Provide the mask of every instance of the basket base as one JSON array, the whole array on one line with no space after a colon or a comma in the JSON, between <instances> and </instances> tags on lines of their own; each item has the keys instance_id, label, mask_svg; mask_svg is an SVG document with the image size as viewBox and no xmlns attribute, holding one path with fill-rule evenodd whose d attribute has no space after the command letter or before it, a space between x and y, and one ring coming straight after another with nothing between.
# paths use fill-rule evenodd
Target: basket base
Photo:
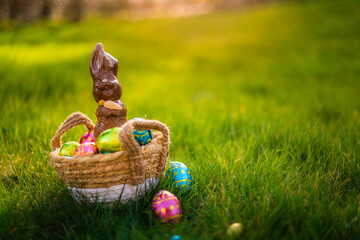
<instances>
[{"instance_id":1,"label":"basket base","mask_svg":"<svg viewBox=\"0 0 360 240\"><path fill-rule=\"evenodd\" d=\"M97 202L101 202L105 203L110 204L117 202L125 203L130 200L134 200L138 197L141 196L148 191L151 187L155 187L158 183L160 179L152 178L148 178L142 183L138 185L132 186L134 185L124 184L118 185L107 188L103 188L89 189L82 188L68 187L69 190L74 199L79 202L84 201L84 200L92 203Z\"/></svg>"}]
</instances>

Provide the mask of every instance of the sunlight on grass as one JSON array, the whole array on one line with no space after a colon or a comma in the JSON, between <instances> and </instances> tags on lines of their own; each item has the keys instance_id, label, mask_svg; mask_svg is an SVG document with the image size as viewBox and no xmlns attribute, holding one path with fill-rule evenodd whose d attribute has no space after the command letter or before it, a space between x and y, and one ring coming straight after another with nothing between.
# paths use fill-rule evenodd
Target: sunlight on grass
<instances>
[{"instance_id":1,"label":"sunlight on grass","mask_svg":"<svg viewBox=\"0 0 360 240\"><path fill-rule=\"evenodd\" d=\"M0 46L0 53L3 62L7 62L14 65L18 65L27 67L43 65L51 65L58 64L62 62L65 62L85 56L89 56L89 46L85 44L62 44L60 48L58 44L50 44L46 43L48 44L35 45L17 44L16 46L10 45L4 45Z\"/></svg>"}]
</instances>

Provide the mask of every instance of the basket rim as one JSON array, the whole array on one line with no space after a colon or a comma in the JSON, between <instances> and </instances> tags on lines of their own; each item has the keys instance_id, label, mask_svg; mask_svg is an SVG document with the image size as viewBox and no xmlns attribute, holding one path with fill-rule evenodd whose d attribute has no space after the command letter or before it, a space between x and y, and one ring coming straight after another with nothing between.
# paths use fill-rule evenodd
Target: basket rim
<instances>
[{"instance_id":1,"label":"basket rim","mask_svg":"<svg viewBox=\"0 0 360 240\"><path fill-rule=\"evenodd\" d=\"M113 153L101 154L94 154L86 156L67 157L59 155L59 150L62 145L61 140L62 135L71 129L83 123L89 130L93 129L93 124L89 118L82 113L76 112L69 116L58 129L52 141L52 147L53 151L50 154L50 163L56 170L60 178L69 186L76 187L80 185L87 189L96 186L95 188L108 187L117 184L121 184L126 176L126 184L136 185L144 181L150 165L151 174L159 178L164 172L169 152L170 136L168 127L164 124L156 120L131 120L127 122L122 126L118 136L120 142L124 149ZM134 129L139 130L143 130L152 129L160 132L154 132L154 139L148 144L144 146L140 146L136 141L133 135ZM92 172L96 168L98 173ZM106 174L111 172L119 174ZM103 173L98 169L104 169ZM152 163L155 159L156 164ZM70 183L71 181L75 184Z\"/></svg>"},{"instance_id":2,"label":"basket rim","mask_svg":"<svg viewBox=\"0 0 360 240\"><path fill-rule=\"evenodd\" d=\"M106 162L110 162L120 157L124 154L128 154L126 150L125 149L120 151L105 153L107 154L99 153L93 154L85 156L79 156L71 157L59 155L59 149L61 148L58 148L53 151L49 153L52 158L56 158L56 162L60 162L63 164L67 163L70 164L87 163L91 160L91 163L102 162L102 163ZM159 145L161 144L159 141L162 136L160 136L161 132L154 132L153 139L150 143L144 146L141 146L141 153L151 147L155 145ZM98 156L102 156L102 158L96 161L94 161L94 159L100 157ZM50 162L53 163L54 161Z\"/></svg>"}]
</instances>

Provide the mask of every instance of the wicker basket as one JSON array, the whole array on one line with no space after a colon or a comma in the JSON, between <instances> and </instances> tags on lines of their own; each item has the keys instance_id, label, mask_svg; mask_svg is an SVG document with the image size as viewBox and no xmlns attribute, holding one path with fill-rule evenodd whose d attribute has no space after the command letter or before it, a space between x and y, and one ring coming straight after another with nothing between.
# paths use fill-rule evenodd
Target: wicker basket
<instances>
[{"instance_id":1,"label":"wicker basket","mask_svg":"<svg viewBox=\"0 0 360 240\"><path fill-rule=\"evenodd\" d=\"M124 124L119 134L119 138L124 150L113 153L103 154L96 154L83 157L67 157L59 155L59 150L62 145L61 140L62 135L71 129L83 123L89 130L93 130L94 125L88 117L81 113L72 113L59 128L51 142L52 150L50 154L51 164L56 170L59 176L67 185L71 193L75 199L79 200L84 198L91 202L100 201L110 203L117 201L125 202L145 193L148 188L157 184L165 169L169 152L169 129L161 122L154 120L147 120L143 121L131 120ZM150 129L156 130L153 135L153 140L148 144L141 147L135 140L133 134L133 130L145 130Z\"/></svg>"}]
</instances>

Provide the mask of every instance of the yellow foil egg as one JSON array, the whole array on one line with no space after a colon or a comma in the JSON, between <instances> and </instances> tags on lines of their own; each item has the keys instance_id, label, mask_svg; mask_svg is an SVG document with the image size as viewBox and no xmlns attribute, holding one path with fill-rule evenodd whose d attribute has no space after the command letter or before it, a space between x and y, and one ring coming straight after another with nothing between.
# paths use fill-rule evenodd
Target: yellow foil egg
<instances>
[{"instance_id":1,"label":"yellow foil egg","mask_svg":"<svg viewBox=\"0 0 360 240\"><path fill-rule=\"evenodd\" d=\"M96 142L96 145L99 151L100 152L105 153L105 152L109 153L123 150L123 148L119 140L118 136L121 129L120 127L114 127L116 128L111 128L107 130L106 130L99 135Z\"/></svg>"},{"instance_id":2,"label":"yellow foil egg","mask_svg":"<svg viewBox=\"0 0 360 240\"><path fill-rule=\"evenodd\" d=\"M236 237L240 235L242 233L243 229L243 225L240 223L234 223L228 227L227 233L231 236Z\"/></svg>"}]
</instances>

